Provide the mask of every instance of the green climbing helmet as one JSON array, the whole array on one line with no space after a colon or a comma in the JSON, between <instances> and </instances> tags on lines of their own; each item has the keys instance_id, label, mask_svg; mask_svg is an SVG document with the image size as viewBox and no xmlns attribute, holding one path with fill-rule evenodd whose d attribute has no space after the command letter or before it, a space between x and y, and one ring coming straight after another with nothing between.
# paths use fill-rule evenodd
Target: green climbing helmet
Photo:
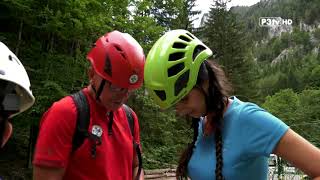
<instances>
[{"instance_id":1,"label":"green climbing helmet","mask_svg":"<svg viewBox=\"0 0 320 180\"><path fill-rule=\"evenodd\" d=\"M149 93L154 100L162 109L166 109L174 105L190 92L192 88L196 85L197 78L200 67L203 62L213 54L211 50L196 37L186 30L173 30L164 34L153 46L148 54L144 70L144 77L145 85Z\"/></svg>"}]
</instances>

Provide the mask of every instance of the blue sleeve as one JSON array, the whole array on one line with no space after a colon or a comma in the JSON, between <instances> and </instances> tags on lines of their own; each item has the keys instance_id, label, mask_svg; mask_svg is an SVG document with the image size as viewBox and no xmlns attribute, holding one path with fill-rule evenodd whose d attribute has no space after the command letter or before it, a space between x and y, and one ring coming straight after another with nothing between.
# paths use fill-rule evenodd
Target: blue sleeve
<instances>
[{"instance_id":1,"label":"blue sleeve","mask_svg":"<svg viewBox=\"0 0 320 180\"><path fill-rule=\"evenodd\" d=\"M250 155L256 156L258 155L269 156L273 151L277 144L281 138L289 128L286 124L276 117L254 104L250 103L245 103L245 104L240 113L239 119L241 130L245 143L244 147L246 152Z\"/></svg>"}]
</instances>

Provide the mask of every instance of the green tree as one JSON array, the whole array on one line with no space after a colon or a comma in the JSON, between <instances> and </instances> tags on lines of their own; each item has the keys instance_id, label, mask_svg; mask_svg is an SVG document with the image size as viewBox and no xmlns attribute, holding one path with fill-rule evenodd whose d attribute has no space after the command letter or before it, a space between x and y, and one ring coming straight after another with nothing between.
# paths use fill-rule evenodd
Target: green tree
<instances>
[{"instance_id":1,"label":"green tree","mask_svg":"<svg viewBox=\"0 0 320 180\"><path fill-rule=\"evenodd\" d=\"M295 93L292 89L284 89L276 93L272 96L267 96L266 100L262 106L267 110L282 120L288 125L295 131L313 143L318 146L320 145L318 141L320 137L320 133L319 129L320 123L319 116L320 118L319 110L318 112L320 97L319 90L304 90L299 94Z\"/></svg>"},{"instance_id":2,"label":"green tree","mask_svg":"<svg viewBox=\"0 0 320 180\"><path fill-rule=\"evenodd\" d=\"M312 87L320 87L320 78L319 80L320 74L320 65L318 65L313 68L309 77L309 82L310 80L309 85Z\"/></svg>"},{"instance_id":3,"label":"green tree","mask_svg":"<svg viewBox=\"0 0 320 180\"><path fill-rule=\"evenodd\" d=\"M196 0L180 0L182 1L179 12L180 12L178 16L173 22L172 30L173 29L184 29L189 31L192 32L194 28L193 27L193 23L196 19L193 17L201 13L200 12L192 9L196 6L195 1Z\"/></svg>"},{"instance_id":4,"label":"green tree","mask_svg":"<svg viewBox=\"0 0 320 180\"><path fill-rule=\"evenodd\" d=\"M255 94L249 93L249 89L253 89L253 85L255 77L253 71L250 70L255 68L255 64L252 55L245 57L245 53L248 52L245 36L243 23L237 21L236 16L233 12L227 10L226 5L229 1L221 0L213 0L214 3L210 9L208 19L203 28L201 35L205 42L216 54L215 58L217 59L220 65L222 65L228 77L230 78L235 90L235 94L239 96L244 96L250 100Z\"/></svg>"},{"instance_id":5,"label":"green tree","mask_svg":"<svg viewBox=\"0 0 320 180\"><path fill-rule=\"evenodd\" d=\"M298 95L291 89L283 89L285 90L281 90L273 95L274 96L267 96L265 101L262 106L271 113L275 115L285 122L289 124L289 125L294 123L297 122L297 115L296 113L300 105L300 103Z\"/></svg>"},{"instance_id":6,"label":"green tree","mask_svg":"<svg viewBox=\"0 0 320 180\"><path fill-rule=\"evenodd\" d=\"M314 37L319 41L320 41L320 28L317 28L313 33Z\"/></svg>"},{"instance_id":7,"label":"green tree","mask_svg":"<svg viewBox=\"0 0 320 180\"><path fill-rule=\"evenodd\" d=\"M297 30L299 29L295 29L292 34L292 41L294 45L302 45L305 53L306 52L307 52L311 50L312 48L312 46L310 42L310 34L308 32Z\"/></svg>"},{"instance_id":8,"label":"green tree","mask_svg":"<svg viewBox=\"0 0 320 180\"><path fill-rule=\"evenodd\" d=\"M171 28L173 26L173 22L178 16L180 12L180 7L183 6L182 0L155 0L150 2L152 2L152 4L150 8L150 14L155 18L157 23L161 26L166 28L167 30Z\"/></svg>"},{"instance_id":9,"label":"green tree","mask_svg":"<svg viewBox=\"0 0 320 180\"><path fill-rule=\"evenodd\" d=\"M298 113L299 121L296 122L292 128L296 130L300 134L317 146L320 147L319 139L320 137L320 111L319 113L320 104L319 106L320 100L320 89L315 89L313 90L309 89L311 90L306 90L302 91L299 95L299 97L301 105L299 108Z\"/></svg>"}]
</instances>

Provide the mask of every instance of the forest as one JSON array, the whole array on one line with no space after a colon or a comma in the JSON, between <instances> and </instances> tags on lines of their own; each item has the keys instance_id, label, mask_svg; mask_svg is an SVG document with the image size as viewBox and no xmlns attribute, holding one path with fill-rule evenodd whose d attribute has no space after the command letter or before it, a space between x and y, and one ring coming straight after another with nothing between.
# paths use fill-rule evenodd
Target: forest
<instances>
[{"instance_id":1,"label":"forest","mask_svg":"<svg viewBox=\"0 0 320 180\"><path fill-rule=\"evenodd\" d=\"M146 55L156 40L168 30L177 29L186 29L200 37L215 53L215 60L222 66L233 86L233 95L244 101L248 101L256 103L281 119L293 129L318 147L320 147L320 59L319 51L320 45L320 1L316 0L303 1L297 0L263 0L251 6L239 6L228 9L226 0L212 0L210 11L203 16L199 27L194 27L195 16L202 12L194 10L197 5L195 0L1 0L0 5L0 41L5 43L19 58L25 67L30 77L32 91L36 99L34 106L22 115L16 117L12 120L14 128L14 134L4 148L0 150L0 177L14 177L18 179L32 179L32 168L31 163L40 119L43 113L56 101L79 90L88 85L87 70L89 64L85 57L93 42L106 32L117 30L131 34L142 46ZM161 111L147 94L143 86L131 96L127 104L136 112L139 118L143 151L144 169L168 168L176 166L178 158L184 148L192 139L193 132L189 121L182 117L178 117L173 111ZM291 26L266 27L259 26L259 17L275 17L290 18L293 22Z\"/></svg>"}]
</instances>

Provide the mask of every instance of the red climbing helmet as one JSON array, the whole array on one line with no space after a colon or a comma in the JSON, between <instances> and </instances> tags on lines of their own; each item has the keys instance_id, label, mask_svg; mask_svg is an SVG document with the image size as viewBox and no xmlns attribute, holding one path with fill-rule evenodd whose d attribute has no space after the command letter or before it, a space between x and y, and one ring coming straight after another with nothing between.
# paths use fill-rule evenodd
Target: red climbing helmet
<instances>
[{"instance_id":1,"label":"red climbing helmet","mask_svg":"<svg viewBox=\"0 0 320 180\"><path fill-rule=\"evenodd\" d=\"M103 78L113 84L119 87L129 89L135 89L140 88L143 82L144 72L145 56L142 48L138 42L130 35L126 33L122 33L118 31L112 31L99 38L94 45L87 55L87 58L91 63L95 71Z\"/></svg>"}]
</instances>

